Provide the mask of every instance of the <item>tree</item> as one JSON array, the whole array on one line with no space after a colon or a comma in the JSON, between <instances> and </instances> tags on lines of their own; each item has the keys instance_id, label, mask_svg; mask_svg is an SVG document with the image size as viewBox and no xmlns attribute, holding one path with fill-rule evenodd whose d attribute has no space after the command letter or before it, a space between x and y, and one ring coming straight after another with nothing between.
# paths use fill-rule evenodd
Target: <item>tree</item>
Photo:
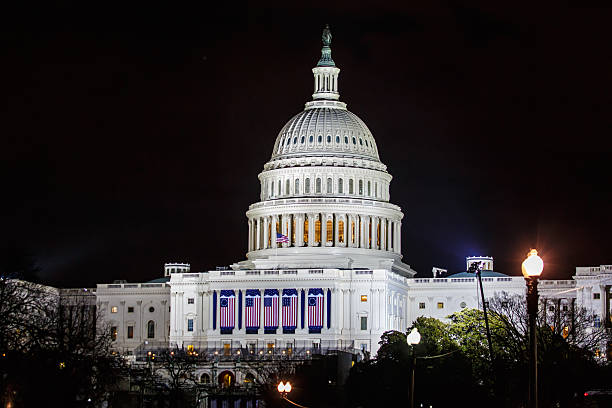
<instances>
[{"instance_id":1,"label":"tree","mask_svg":"<svg viewBox=\"0 0 612 408\"><path fill-rule=\"evenodd\" d=\"M187 352L177 347L173 350L164 350L158 355L151 358L155 358L155 370L154 375L158 377L158 384L163 384L167 385L167 394L170 407L177 407L188 406L192 404L190 396L193 396L196 385L194 374L197 363L196 355L192 352Z\"/></svg>"}]
</instances>

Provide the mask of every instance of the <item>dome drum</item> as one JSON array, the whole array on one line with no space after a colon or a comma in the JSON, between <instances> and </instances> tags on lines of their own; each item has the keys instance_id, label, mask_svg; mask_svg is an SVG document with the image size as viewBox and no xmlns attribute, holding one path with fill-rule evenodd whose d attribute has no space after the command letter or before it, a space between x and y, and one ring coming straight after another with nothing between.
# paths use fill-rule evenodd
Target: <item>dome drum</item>
<instances>
[{"instance_id":1,"label":"dome drum","mask_svg":"<svg viewBox=\"0 0 612 408\"><path fill-rule=\"evenodd\" d=\"M392 177L388 173L372 170L338 167L307 167L303 168L295 168L279 169L262 172L259 176L261 187L261 201L292 197L309 197L313 196L327 197L331 196L338 197L361 197L369 199L387 201L389 200L389 185Z\"/></svg>"}]
</instances>

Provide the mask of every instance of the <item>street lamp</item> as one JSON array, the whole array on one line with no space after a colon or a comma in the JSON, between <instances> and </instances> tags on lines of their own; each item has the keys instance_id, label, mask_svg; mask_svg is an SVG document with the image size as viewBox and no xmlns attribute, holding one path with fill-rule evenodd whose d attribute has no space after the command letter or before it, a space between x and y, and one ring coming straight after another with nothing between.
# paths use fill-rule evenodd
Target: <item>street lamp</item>
<instances>
[{"instance_id":1,"label":"street lamp","mask_svg":"<svg viewBox=\"0 0 612 408\"><path fill-rule=\"evenodd\" d=\"M415 370L416 362L415 345L419 343L421 339L421 335L415 326L408 335L406 339L408 344L412 346L412 361L411 372L410 395L410 408L414 408L414 386Z\"/></svg>"},{"instance_id":2,"label":"street lamp","mask_svg":"<svg viewBox=\"0 0 612 408\"><path fill-rule=\"evenodd\" d=\"M522 264L522 272L525 278L527 287L527 307L529 319L530 364L529 401L529 408L538 408L538 388L537 365L537 352L536 329L536 322L538 310L538 293L537 291L538 279L542 272L544 266L543 261L538 255L537 250L531 249L526 258Z\"/></svg>"}]
</instances>

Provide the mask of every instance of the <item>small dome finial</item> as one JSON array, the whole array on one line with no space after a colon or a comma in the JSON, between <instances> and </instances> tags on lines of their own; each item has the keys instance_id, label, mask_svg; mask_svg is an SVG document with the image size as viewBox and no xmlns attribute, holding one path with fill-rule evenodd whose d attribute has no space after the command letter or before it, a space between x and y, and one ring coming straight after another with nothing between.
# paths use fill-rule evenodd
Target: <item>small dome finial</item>
<instances>
[{"instance_id":1,"label":"small dome finial","mask_svg":"<svg viewBox=\"0 0 612 408\"><path fill-rule=\"evenodd\" d=\"M332 35L328 24L326 24L322 34L322 40L323 46L321 52L321 57L317 65L318 66L336 66L331 56L331 50L330 46L331 46Z\"/></svg>"}]
</instances>

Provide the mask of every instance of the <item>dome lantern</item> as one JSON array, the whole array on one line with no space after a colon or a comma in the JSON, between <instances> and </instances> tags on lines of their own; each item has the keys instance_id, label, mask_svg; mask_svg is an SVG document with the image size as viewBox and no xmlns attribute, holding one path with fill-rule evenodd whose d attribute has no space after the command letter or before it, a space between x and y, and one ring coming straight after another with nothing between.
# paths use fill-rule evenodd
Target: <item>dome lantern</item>
<instances>
[{"instance_id":1,"label":"dome lantern","mask_svg":"<svg viewBox=\"0 0 612 408\"><path fill-rule=\"evenodd\" d=\"M339 100L338 83L338 77L340 69L336 67L331 55L331 43L332 35L328 25L323 29L322 40L323 46L321 50L321 57L316 67L312 69L314 76L314 89L313 100Z\"/></svg>"}]
</instances>

